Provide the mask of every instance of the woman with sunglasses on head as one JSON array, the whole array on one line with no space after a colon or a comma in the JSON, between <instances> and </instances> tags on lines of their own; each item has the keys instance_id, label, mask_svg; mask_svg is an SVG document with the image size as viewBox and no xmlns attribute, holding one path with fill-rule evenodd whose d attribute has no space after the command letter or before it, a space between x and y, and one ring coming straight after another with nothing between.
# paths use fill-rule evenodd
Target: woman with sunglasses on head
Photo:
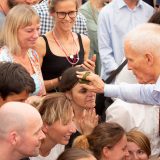
<instances>
[{"instance_id":1,"label":"woman with sunglasses on head","mask_svg":"<svg viewBox=\"0 0 160 160\"><path fill-rule=\"evenodd\" d=\"M76 136L81 135L81 134L86 135L90 134L95 127L98 123L98 115L96 115L95 108L95 102L96 94L93 92L91 92L82 87L83 83L88 83L87 81L77 78L76 73L78 71L85 71L87 70L81 67L77 66L75 67L71 67L65 70L63 74L62 75L59 87L60 89L60 91L64 92L70 100L71 100L74 113L74 121L77 131L77 132L72 135L70 139L69 143L66 147L68 148L72 146L72 143Z\"/></svg>"},{"instance_id":2,"label":"woman with sunglasses on head","mask_svg":"<svg viewBox=\"0 0 160 160\"><path fill-rule=\"evenodd\" d=\"M75 22L78 10L78 1L76 0L50 0L49 5L49 11L52 16L53 16L54 20L54 28L38 39L36 47L37 53L39 53L41 61L42 67L42 71L43 77L45 81L46 90L49 91L54 91L54 89L58 87L59 83L59 78L64 70L72 66L79 65L83 64L83 67L88 68L86 69L94 70L95 66L94 62L88 59L90 44L88 37L84 35L80 35L75 33L71 30Z\"/></svg>"}]
</instances>

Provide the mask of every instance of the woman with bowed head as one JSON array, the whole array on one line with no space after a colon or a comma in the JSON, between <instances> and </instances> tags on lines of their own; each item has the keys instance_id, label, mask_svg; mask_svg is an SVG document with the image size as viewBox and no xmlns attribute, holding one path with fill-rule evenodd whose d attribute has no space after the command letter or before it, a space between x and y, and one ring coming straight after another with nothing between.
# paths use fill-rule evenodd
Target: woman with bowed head
<instances>
[{"instance_id":1,"label":"woman with bowed head","mask_svg":"<svg viewBox=\"0 0 160 160\"><path fill-rule=\"evenodd\" d=\"M83 83L87 83L89 82L82 81L76 77L76 72L79 71L83 71L87 70L81 67L77 66L75 67L71 67L64 71L62 75L59 87L60 87L60 91L64 92L71 101L74 112L74 122L76 126L77 132L71 136L70 142L68 146L69 147L71 147L73 139L78 135L82 134L89 135L98 123L98 115L96 115L95 110L95 102L96 94L93 92L91 92L82 87Z\"/></svg>"},{"instance_id":2,"label":"woman with bowed head","mask_svg":"<svg viewBox=\"0 0 160 160\"><path fill-rule=\"evenodd\" d=\"M36 46L36 49L39 54L40 58L40 61L42 65L42 71L43 77L45 81L46 90L52 92L57 91L57 89L61 75L64 71L66 69L72 66L79 65L81 65L86 68L90 70L94 70L95 66L94 62L88 59L90 44L89 38L87 36L78 34L73 32L72 33L72 28L75 22L78 10L78 1L76 0L50 0L49 3L49 11L51 16L53 16L54 20L54 25L53 29L38 39Z\"/></svg>"},{"instance_id":3,"label":"woman with bowed head","mask_svg":"<svg viewBox=\"0 0 160 160\"><path fill-rule=\"evenodd\" d=\"M90 151L85 150L77 148L69 148L71 149L67 149L56 159L59 160L96 160L96 159L92 154Z\"/></svg>"},{"instance_id":4,"label":"woman with bowed head","mask_svg":"<svg viewBox=\"0 0 160 160\"><path fill-rule=\"evenodd\" d=\"M26 69L34 80L36 87L35 92L32 94L40 96L45 94L45 88L41 72L38 55L36 51L32 49L35 44L37 39L39 35L39 25L40 27L39 21L40 23L39 17L36 13L32 8L31 6L24 4L19 4L21 5L17 5L10 10L6 17L5 24L4 22L3 28L3 32L1 32L0 39L0 61L5 61L18 63L25 67Z\"/></svg>"},{"instance_id":5,"label":"woman with bowed head","mask_svg":"<svg viewBox=\"0 0 160 160\"><path fill-rule=\"evenodd\" d=\"M119 124L115 123L104 123L106 122L99 124L96 126L91 134L86 136L84 135L80 136L76 138L73 144L73 148L74 147L85 149L88 149L93 152L94 156L99 160L125 160L126 156L128 156L127 143L127 138L124 130Z\"/></svg>"}]
</instances>

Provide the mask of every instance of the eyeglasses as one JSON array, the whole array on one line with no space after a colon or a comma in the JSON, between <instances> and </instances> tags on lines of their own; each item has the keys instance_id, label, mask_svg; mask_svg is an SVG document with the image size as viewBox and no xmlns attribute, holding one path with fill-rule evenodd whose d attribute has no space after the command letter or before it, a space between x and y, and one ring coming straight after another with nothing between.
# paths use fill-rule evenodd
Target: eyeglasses
<instances>
[{"instance_id":1,"label":"eyeglasses","mask_svg":"<svg viewBox=\"0 0 160 160\"><path fill-rule=\"evenodd\" d=\"M77 11L71 11L69 12L56 12L58 18L60 19L64 19L66 16L67 14L71 19L76 17L77 15Z\"/></svg>"}]
</instances>

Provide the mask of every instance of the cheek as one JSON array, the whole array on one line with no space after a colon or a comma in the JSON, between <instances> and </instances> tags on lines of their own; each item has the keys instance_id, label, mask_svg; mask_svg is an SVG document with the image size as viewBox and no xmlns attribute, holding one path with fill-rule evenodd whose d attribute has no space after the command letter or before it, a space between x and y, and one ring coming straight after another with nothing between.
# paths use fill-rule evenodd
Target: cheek
<instances>
[{"instance_id":1,"label":"cheek","mask_svg":"<svg viewBox=\"0 0 160 160\"><path fill-rule=\"evenodd\" d=\"M72 96L72 100L76 103L85 103L85 96L81 94L74 94L76 95Z\"/></svg>"}]
</instances>

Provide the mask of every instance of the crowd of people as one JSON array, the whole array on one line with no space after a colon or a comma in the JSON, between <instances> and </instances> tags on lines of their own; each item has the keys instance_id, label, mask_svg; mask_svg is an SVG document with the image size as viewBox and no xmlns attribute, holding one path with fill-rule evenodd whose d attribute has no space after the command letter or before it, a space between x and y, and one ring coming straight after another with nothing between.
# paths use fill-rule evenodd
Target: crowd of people
<instances>
[{"instance_id":1,"label":"crowd of people","mask_svg":"<svg viewBox=\"0 0 160 160\"><path fill-rule=\"evenodd\" d=\"M159 78L160 74L160 21L159 0L65 0L4 0L0 2L0 160L160 160L160 82ZM105 100L103 108L98 104L98 94ZM111 97L111 102L107 103L105 97ZM106 84L106 79L112 79L111 84ZM102 114L96 111L101 108Z\"/></svg>"}]
</instances>

